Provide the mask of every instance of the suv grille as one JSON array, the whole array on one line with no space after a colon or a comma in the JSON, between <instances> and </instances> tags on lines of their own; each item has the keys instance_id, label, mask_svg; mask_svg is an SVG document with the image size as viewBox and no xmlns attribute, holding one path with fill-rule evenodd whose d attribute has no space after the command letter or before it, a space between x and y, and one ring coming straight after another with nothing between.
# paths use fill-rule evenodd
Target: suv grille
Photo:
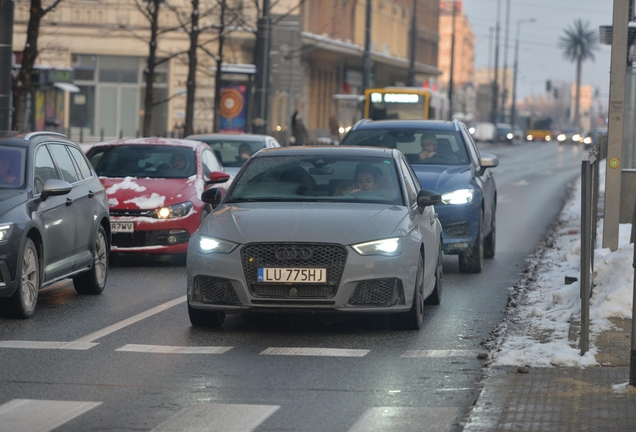
<instances>
[{"instance_id":1,"label":"suv grille","mask_svg":"<svg viewBox=\"0 0 636 432\"><path fill-rule=\"evenodd\" d=\"M230 280L226 279L206 276L197 276L195 283L199 290L201 297L201 301L204 303L221 304L236 304L240 302Z\"/></svg>"},{"instance_id":2,"label":"suv grille","mask_svg":"<svg viewBox=\"0 0 636 432\"><path fill-rule=\"evenodd\" d=\"M241 257L247 283L252 295L259 297L282 298L331 298L335 295L342 276L347 256L347 251L342 245L307 243L258 243L245 245L241 250ZM312 268L327 268L327 282L322 284L309 284L279 285L257 284L257 273L259 267Z\"/></svg>"},{"instance_id":3,"label":"suv grille","mask_svg":"<svg viewBox=\"0 0 636 432\"><path fill-rule=\"evenodd\" d=\"M362 306L391 306L399 303L403 303L403 295L401 281L395 278L389 278L385 279L381 279L362 281L357 284L356 288L349 301L349 305Z\"/></svg>"}]
</instances>

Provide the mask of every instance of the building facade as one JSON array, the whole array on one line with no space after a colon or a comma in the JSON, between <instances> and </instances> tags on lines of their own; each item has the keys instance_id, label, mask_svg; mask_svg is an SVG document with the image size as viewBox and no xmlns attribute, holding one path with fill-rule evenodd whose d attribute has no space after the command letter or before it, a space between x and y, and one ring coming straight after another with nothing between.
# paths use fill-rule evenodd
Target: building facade
<instances>
[{"instance_id":1,"label":"building facade","mask_svg":"<svg viewBox=\"0 0 636 432\"><path fill-rule=\"evenodd\" d=\"M32 104L37 105L38 123L32 122L34 128L46 127L47 106L52 105L57 115L57 128L88 141L140 135L144 114L145 72L149 46L149 23L141 3L134 0L66 0L44 18L40 28L38 65L44 69L71 70L73 78L63 86L54 82L37 90L47 94L33 97ZM300 113L313 139L330 135L339 114L333 95L362 94L362 80L365 28L366 0L284 0L273 5L271 10L269 98L266 130L284 140L289 136L291 115L295 110ZM213 123L214 91L218 45L218 5L223 2L240 10L241 17L226 28L223 55L224 64L253 64L256 57L256 25L260 12L256 4L248 0L217 0L200 7L200 26L202 30L199 41L194 124L194 131L211 131ZM187 0L170 0L170 6L160 9L157 55L163 60L158 67L154 85L152 134L178 133L184 124L188 65L189 30L187 23L193 5ZM412 0L372 0L371 51L373 86L403 85L408 78ZM441 71L437 68L439 3L435 0L417 0L417 43L415 67L419 81L434 79ZM24 46L30 1L18 0L15 7L13 49L18 59ZM244 91L244 97L251 100L255 89L251 83Z\"/></svg>"}]
</instances>

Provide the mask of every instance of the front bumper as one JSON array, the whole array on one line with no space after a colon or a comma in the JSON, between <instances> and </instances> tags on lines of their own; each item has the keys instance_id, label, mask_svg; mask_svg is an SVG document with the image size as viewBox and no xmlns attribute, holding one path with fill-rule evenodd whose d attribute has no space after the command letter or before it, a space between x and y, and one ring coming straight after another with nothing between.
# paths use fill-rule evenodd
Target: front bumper
<instances>
[{"instance_id":1,"label":"front bumper","mask_svg":"<svg viewBox=\"0 0 636 432\"><path fill-rule=\"evenodd\" d=\"M119 253L170 254L186 254L191 235L195 232L199 225L200 218L198 212L192 211L187 217L168 219L155 219L144 217L139 218L118 216L111 216L111 222L134 222L134 232L130 233L112 231L112 239L111 252Z\"/></svg>"},{"instance_id":2,"label":"front bumper","mask_svg":"<svg viewBox=\"0 0 636 432\"><path fill-rule=\"evenodd\" d=\"M187 293L190 306L201 310L233 312L292 312L297 313L312 312L387 313L406 312L411 308L417 265L417 260L408 258L415 256L407 247L399 257L373 256L360 256L349 247L345 247L347 251L346 261L340 278L333 290L323 286L304 284L285 284L273 285L248 283L241 256L241 246L229 254L200 254L193 244L197 238L193 238L187 257Z\"/></svg>"},{"instance_id":3,"label":"front bumper","mask_svg":"<svg viewBox=\"0 0 636 432\"><path fill-rule=\"evenodd\" d=\"M443 237L443 243L442 248L444 253L450 255L461 253L472 247L476 239L479 228L479 220L481 208L479 200L473 200L471 203L458 205L437 205L435 209L442 227Z\"/></svg>"}]
</instances>

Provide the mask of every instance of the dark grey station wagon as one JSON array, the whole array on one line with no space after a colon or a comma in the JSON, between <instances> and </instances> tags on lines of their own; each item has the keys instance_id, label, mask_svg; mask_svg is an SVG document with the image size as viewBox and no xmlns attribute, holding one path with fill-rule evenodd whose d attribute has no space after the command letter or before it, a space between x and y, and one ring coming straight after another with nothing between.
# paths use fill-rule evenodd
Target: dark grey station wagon
<instances>
[{"instance_id":1,"label":"dark grey station wagon","mask_svg":"<svg viewBox=\"0 0 636 432\"><path fill-rule=\"evenodd\" d=\"M34 313L40 288L71 276L76 291L81 294L100 294L106 285L110 242L110 225L106 191L79 146L63 135L50 132L37 132L26 134L11 132L0 132L0 304L11 317L28 318Z\"/></svg>"}]
</instances>

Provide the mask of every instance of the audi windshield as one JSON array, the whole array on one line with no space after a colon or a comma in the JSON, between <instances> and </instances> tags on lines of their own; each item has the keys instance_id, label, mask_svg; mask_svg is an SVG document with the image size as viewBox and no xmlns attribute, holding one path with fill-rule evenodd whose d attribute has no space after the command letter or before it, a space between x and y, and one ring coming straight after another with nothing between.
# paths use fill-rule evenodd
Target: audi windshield
<instances>
[{"instance_id":1,"label":"audi windshield","mask_svg":"<svg viewBox=\"0 0 636 432\"><path fill-rule=\"evenodd\" d=\"M227 203L254 201L329 201L362 202L405 205L398 180L396 168L393 159L372 157L272 156L251 159L228 193Z\"/></svg>"}]
</instances>

